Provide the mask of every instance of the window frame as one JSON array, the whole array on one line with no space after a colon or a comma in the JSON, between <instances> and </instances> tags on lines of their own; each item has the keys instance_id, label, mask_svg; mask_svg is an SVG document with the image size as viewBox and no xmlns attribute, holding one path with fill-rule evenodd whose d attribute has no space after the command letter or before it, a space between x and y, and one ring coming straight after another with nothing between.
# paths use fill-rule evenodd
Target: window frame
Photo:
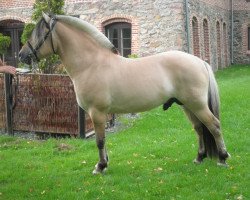
<instances>
[{"instance_id":1,"label":"window frame","mask_svg":"<svg viewBox=\"0 0 250 200\"><path fill-rule=\"evenodd\" d=\"M113 39L117 39L117 45L115 46L118 50L122 56L126 57L131 54L132 48L132 27L130 23L126 22L117 22L109 24L103 28L105 28L105 34L108 39L113 43ZM123 30L126 29L130 29L130 37L128 37L124 38L123 34ZM111 38L111 32L115 30L117 30L117 37L113 38ZM130 40L130 45L129 43L128 47L124 47L124 40ZM125 51L127 51L130 53L125 53Z\"/></svg>"}]
</instances>

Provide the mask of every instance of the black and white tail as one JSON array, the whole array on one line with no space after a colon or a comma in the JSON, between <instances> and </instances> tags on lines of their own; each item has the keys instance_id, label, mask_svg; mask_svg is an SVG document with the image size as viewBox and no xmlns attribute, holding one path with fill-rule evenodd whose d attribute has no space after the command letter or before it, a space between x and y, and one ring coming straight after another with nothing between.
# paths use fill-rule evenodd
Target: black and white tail
<instances>
[{"instance_id":1,"label":"black and white tail","mask_svg":"<svg viewBox=\"0 0 250 200\"><path fill-rule=\"evenodd\" d=\"M220 101L217 83L215 79L214 74L209 64L205 62L205 65L209 75L209 80L208 99L208 105L210 110L217 119L219 120L220 116ZM203 136L205 148L206 153L208 157L213 158L213 157L218 158L218 149L215 140L213 136L206 126L204 124L202 125L203 129Z\"/></svg>"}]
</instances>

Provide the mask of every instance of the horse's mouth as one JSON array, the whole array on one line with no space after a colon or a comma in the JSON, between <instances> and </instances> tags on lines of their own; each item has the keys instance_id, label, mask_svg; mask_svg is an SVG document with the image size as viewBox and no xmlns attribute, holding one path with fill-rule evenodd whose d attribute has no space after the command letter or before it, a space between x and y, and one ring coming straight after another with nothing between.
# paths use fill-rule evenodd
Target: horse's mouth
<instances>
[{"instance_id":1,"label":"horse's mouth","mask_svg":"<svg viewBox=\"0 0 250 200\"><path fill-rule=\"evenodd\" d=\"M19 55L19 58L20 62L30 65L32 64L32 59L31 55L25 56Z\"/></svg>"}]
</instances>

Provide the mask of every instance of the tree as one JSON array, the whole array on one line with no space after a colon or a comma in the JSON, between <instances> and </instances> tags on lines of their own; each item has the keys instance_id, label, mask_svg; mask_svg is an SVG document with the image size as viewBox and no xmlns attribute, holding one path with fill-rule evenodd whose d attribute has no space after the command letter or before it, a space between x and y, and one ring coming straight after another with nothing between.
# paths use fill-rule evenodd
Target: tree
<instances>
[{"instance_id":1,"label":"tree","mask_svg":"<svg viewBox=\"0 0 250 200\"><path fill-rule=\"evenodd\" d=\"M33 6L33 11L32 16L31 18L34 23L30 23L26 24L25 25L23 33L21 37L22 44L26 43L32 32L34 28L36 23L41 19L42 13L43 12L47 13L60 14L64 14L63 8L64 6L64 0L36 0ZM59 57L56 55L52 55L51 57L44 59L43 59L38 63L38 67L41 72L44 73L53 73L55 66L58 65L59 61Z\"/></svg>"},{"instance_id":2,"label":"tree","mask_svg":"<svg viewBox=\"0 0 250 200\"><path fill-rule=\"evenodd\" d=\"M7 51L7 50L11 43L11 38L8 36L4 36L1 32L0 34L0 54L1 54L3 58L3 63L4 61L4 55Z\"/></svg>"},{"instance_id":3,"label":"tree","mask_svg":"<svg viewBox=\"0 0 250 200\"><path fill-rule=\"evenodd\" d=\"M42 12L48 13L59 14L64 14L63 10L64 4L64 0L36 0L36 1L33 8L34 8L31 19L37 22L41 18L42 14Z\"/></svg>"}]
</instances>

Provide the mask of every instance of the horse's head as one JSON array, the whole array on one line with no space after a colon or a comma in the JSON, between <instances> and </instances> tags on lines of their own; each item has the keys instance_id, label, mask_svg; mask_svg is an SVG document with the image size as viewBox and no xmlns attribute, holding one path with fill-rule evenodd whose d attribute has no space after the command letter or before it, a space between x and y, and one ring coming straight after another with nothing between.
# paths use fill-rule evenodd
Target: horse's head
<instances>
[{"instance_id":1,"label":"horse's head","mask_svg":"<svg viewBox=\"0 0 250 200\"><path fill-rule=\"evenodd\" d=\"M37 62L42 58L44 58L50 55L56 51L53 43L52 34L53 29L56 23L56 19L55 17L51 17L43 13L43 17L42 18L36 25L29 39L19 52L19 57L20 61L25 63L27 64L31 64L33 60L34 61Z\"/></svg>"}]
</instances>

